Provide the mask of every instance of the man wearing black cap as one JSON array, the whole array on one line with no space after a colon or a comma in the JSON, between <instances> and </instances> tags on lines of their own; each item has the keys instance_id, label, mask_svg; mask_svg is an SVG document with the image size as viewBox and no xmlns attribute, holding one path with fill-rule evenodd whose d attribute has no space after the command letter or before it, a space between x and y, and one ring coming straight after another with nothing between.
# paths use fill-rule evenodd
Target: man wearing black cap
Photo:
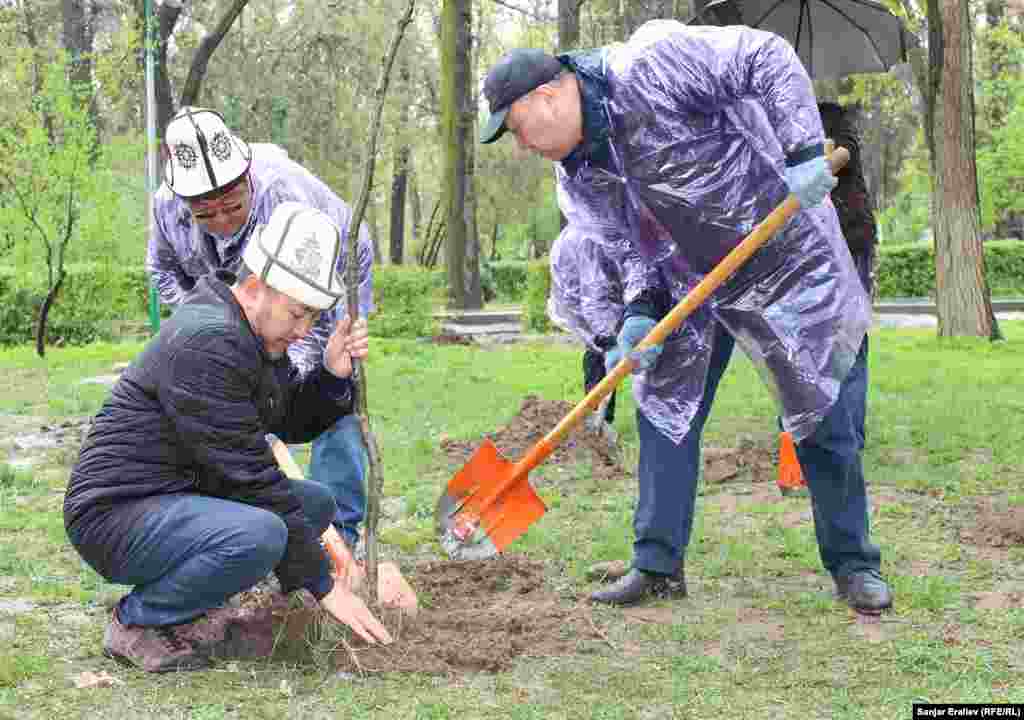
<instances>
[{"instance_id":1,"label":"man wearing black cap","mask_svg":"<svg viewBox=\"0 0 1024 720\"><path fill-rule=\"evenodd\" d=\"M859 612L876 613L891 605L891 594L880 574L880 549L870 541L857 419L862 416L866 372L864 342L871 310L827 195L836 183L823 153L824 135L810 80L792 48L776 35L743 27L690 27L669 20L644 24L626 43L554 57L536 49L513 49L488 71L483 87L491 114L480 135L487 144L510 132L521 147L555 161L559 187L575 210L573 222L608 228L606 243L619 243L627 291L624 321L611 357L633 356L641 373L664 361L681 364L677 399L637 414L640 439L640 499L636 512L633 570L612 586L591 596L594 601L626 605L679 589L697 486L701 433L734 344L738 342L773 385L785 431L791 432L811 492L819 552L840 596ZM636 354L633 349L674 303L680 300L791 193L803 209L705 302L670 342L685 334L689 350L667 361L657 346Z\"/></svg>"}]
</instances>

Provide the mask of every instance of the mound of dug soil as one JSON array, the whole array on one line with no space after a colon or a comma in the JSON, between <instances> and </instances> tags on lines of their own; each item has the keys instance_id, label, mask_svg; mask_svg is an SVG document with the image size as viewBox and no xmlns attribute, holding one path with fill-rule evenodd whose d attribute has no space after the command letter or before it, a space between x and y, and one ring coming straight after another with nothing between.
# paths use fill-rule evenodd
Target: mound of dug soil
<instances>
[{"instance_id":1,"label":"mound of dug soil","mask_svg":"<svg viewBox=\"0 0 1024 720\"><path fill-rule=\"evenodd\" d=\"M482 561L437 561L421 564L406 575L420 597L421 607L415 619L401 617L396 613L382 617L396 641L388 646L352 645L350 650L341 648L334 654L339 670L356 673L416 672L437 674L492 673L508 669L519 657L549 657L576 654L583 643L595 643L600 637L586 604L561 598L545 584L545 565L521 556L505 555Z\"/></svg>"},{"instance_id":2,"label":"mound of dug soil","mask_svg":"<svg viewBox=\"0 0 1024 720\"><path fill-rule=\"evenodd\" d=\"M773 445L774 435L771 439L740 437L736 447L703 447L704 483L717 484L732 481L775 482L777 475L777 450ZM504 426L484 436L492 441L507 460L514 461L520 459L539 440L552 430L575 405L567 401L550 401L531 395L525 398L519 412ZM591 475L597 480L630 477L634 475L634 470L623 468L619 452L598 435L582 427L576 427L544 463L570 467L591 466ZM479 446L481 439L476 441L442 440L441 447L452 466L464 465Z\"/></svg>"},{"instance_id":3,"label":"mound of dug soil","mask_svg":"<svg viewBox=\"0 0 1024 720\"><path fill-rule=\"evenodd\" d=\"M753 482L775 482L778 474L777 463L777 450L772 447L766 447L764 443L748 438L740 438L736 447L704 447L702 451L704 483L715 484L741 480Z\"/></svg>"},{"instance_id":4,"label":"mound of dug soil","mask_svg":"<svg viewBox=\"0 0 1024 720\"><path fill-rule=\"evenodd\" d=\"M992 547L1008 547L1018 545L1024 545L1024 507L1004 508L996 508L988 506L980 506L975 516L976 520L972 527L961 528L960 535L962 540L975 545L986 545Z\"/></svg>"},{"instance_id":5,"label":"mound of dug soil","mask_svg":"<svg viewBox=\"0 0 1024 720\"><path fill-rule=\"evenodd\" d=\"M525 398L517 415L504 426L484 436L490 439L506 459L515 461L523 457L529 449L555 427L562 418L572 410L574 404L567 401L551 401L530 395ZM602 438L582 426L578 426L559 445L545 463L571 467L579 463L590 464L592 476L596 479L621 478L626 472L620 462L619 453ZM481 441L463 441L447 439L441 441L441 448L452 465L459 467L465 464L478 448Z\"/></svg>"}]
</instances>

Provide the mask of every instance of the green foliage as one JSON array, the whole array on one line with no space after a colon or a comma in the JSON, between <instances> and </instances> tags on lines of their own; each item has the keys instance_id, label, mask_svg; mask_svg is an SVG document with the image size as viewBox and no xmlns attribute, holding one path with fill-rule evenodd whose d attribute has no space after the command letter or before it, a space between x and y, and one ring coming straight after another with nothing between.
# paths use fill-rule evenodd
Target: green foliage
<instances>
[{"instance_id":1,"label":"green foliage","mask_svg":"<svg viewBox=\"0 0 1024 720\"><path fill-rule=\"evenodd\" d=\"M1011 215L1024 213L1024 107L1020 102L1011 107L1003 125L992 130L992 143L978 149L977 158L982 227L991 229ZM1024 98L1024 80L1018 77L1013 82L1016 96Z\"/></svg>"},{"instance_id":2,"label":"green foliage","mask_svg":"<svg viewBox=\"0 0 1024 720\"><path fill-rule=\"evenodd\" d=\"M896 246L882 245L879 253L876 283L878 297L922 297L934 295L935 279L934 253L931 245L923 243Z\"/></svg>"},{"instance_id":3,"label":"green foliage","mask_svg":"<svg viewBox=\"0 0 1024 720\"><path fill-rule=\"evenodd\" d=\"M525 301L525 324L528 329L540 333L547 332L551 327L547 312L547 301L550 290L550 273L549 264L547 258L529 263L527 273L528 277Z\"/></svg>"},{"instance_id":4,"label":"green foliage","mask_svg":"<svg viewBox=\"0 0 1024 720\"><path fill-rule=\"evenodd\" d=\"M137 320L145 317L148 295L148 275L142 267L94 264L68 265L66 278L61 288L57 303L52 308L47 326L47 343L53 345L80 345L113 338L116 324L121 321ZM12 345L30 342L34 337L39 311L47 291L45 273L38 269L34 272L0 273L0 345Z\"/></svg>"},{"instance_id":5,"label":"green foliage","mask_svg":"<svg viewBox=\"0 0 1024 720\"><path fill-rule=\"evenodd\" d=\"M481 277L483 281L485 269L493 286L495 298L503 301L518 302L522 301L527 292L529 263L521 261L501 261L492 263L483 263L481 270Z\"/></svg>"},{"instance_id":6,"label":"green foliage","mask_svg":"<svg viewBox=\"0 0 1024 720\"><path fill-rule=\"evenodd\" d=\"M919 242L930 225L931 188L930 163L922 133L918 133L915 143L915 150L906 158L898 179L898 189L889 206L878 212L879 238L883 246Z\"/></svg>"},{"instance_id":7,"label":"green foliage","mask_svg":"<svg viewBox=\"0 0 1024 720\"><path fill-rule=\"evenodd\" d=\"M984 244L985 252L986 276L992 294L998 296L1019 296L1024 295L1024 242L1008 240L1006 241L991 241Z\"/></svg>"},{"instance_id":8,"label":"green foliage","mask_svg":"<svg viewBox=\"0 0 1024 720\"><path fill-rule=\"evenodd\" d=\"M541 203L532 205L527 213L527 222L505 225L502 246L512 257L522 260L528 260L545 254L560 231L559 219L560 215L556 203L553 190L546 192Z\"/></svg>"},{"instance_id":9,"label":"green foliage","mask_svg":"<svg viewBox=\"0 0 1024 720\"><path fill-rule=\"evenodd\" d=\"M880 297L918 297L935 296L935 259L932 245L924 242L900 246L880 246L877 281L877 292ZM1015 296L1024 295L1024 242L1010 240L985 242L984 249L987 281L993 296Z\"/></svg>"},{"instance_id":10,"label":"green foliage","mask_svg":"<svg viewBox=\"0 0 1024 720\"><path fill-rule=\"evenodd\" d=\"M377 311L370 317L370 333L377 337L399 337L414 338L429 335L433 328L432 310L434 301L439 295L439 290L443 290L443 278L440 273L412 267L380 266L374 268L374 298Z\"/></svg>"},{"instance_id":11,"label":"green foliage","mask_svg":"<svg viewBox=\"0 0 1024 720\"><path fill-rule=\"evenodd\" d=\"M71 257L70 249L87 237L95 242L82 254L95 258L109 257L114 238L131 225L122 202L122 182L113 168L138 148L130 141L113 140L100 147L89 111L86 89L69 85L65 53L21 52L16 58L17 72L37 78L39 85L18 107L10 108L0 131L0 146L6 150L0 161L0 226L15 243L10 256L18 272L17 288L12 287L11 305L4 310L0 342L21 341L26 330L31 338L43 299L57 285ZM65 278L47 318L46 342L86 343L111 332L100 320L110 320L109 311L117 312L123 274L106 272L101 282L94 269Z\"/></svg>"}]
</instances>

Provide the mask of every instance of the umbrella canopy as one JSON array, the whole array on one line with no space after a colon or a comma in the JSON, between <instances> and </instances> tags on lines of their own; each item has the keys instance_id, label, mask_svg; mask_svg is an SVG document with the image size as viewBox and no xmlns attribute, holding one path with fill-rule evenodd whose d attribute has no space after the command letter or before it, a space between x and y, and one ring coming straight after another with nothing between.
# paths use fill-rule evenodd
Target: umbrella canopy
<instances>
[{"instance_id":1,"label":"umbrella canopy","mask_svg":"<svg viewBox=\"0 0 1024 720\"><path fill-rule=\"evenodd\" d=\"M772 32L785 38L795 49L811 77L816 79L837 78L856 73L886 72L891 66L907 61L906 53L914 38L905 30L901 20L883 5L869 0L713 0L709 2L697 0L698 7L703 6L690 24L739 24Z\"/></svg>"}]
</instances>

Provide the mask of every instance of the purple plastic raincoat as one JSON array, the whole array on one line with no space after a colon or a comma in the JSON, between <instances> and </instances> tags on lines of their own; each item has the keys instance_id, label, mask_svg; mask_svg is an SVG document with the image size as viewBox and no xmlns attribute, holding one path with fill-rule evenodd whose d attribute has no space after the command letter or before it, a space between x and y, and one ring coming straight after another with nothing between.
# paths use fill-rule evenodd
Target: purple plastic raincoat
<instances>
[{"instance_id":1,"label":"purple plastic raincoat","mask_svg":"<svg viewBox=\"0 0 1024 720\"><path fill-rule=\"evenodd\" d=\"M615 337L621 325L626 297L632 298L656 281L656 273L639 263L625 263L621 249L614 250L615 244L604 242L599 229L578 224L569 224L559 235L550 251L551 287L548 302L548 313L554 323L574 334L595 350L600 350L595 341L596 337ZM656 366L650 370L634 373L632 386L635 401L646 417L662 417L674 434L685 431L688 424L686 410L689 399L697 388L692 386L696 378L702 383L710 354L694 350L700 347L702 340L697 331L698 324L691 324L670 336Z\"/></svg>"},{"instance_id":2,"label":"purple plastic raincoat","mask_svg":"<svg viewBox=\"0 0 1024 720\"><path fill-rule=\"evenodd\" d=\"M154 197L154 215L155 229L149 244L146 265L163 304L176 306L201 276L219 269L236 271L240 263L242 251L255 226L267 223L273 210L283 201L297 201L325 212L339 227L343 238L347 238L351 209L321 181L300 165L289 159L285 149L269 144L252 144L252 161L250 173L253 189L252 207L249 218L240 231L231 237L223 237L204 232L193 220L187 202L175 196L164 183ZM348 315L346 305L342 300L332 312L325 312L307 337L289 347L288 353L293 363L305 373L322 363L323 350L336 321ZM358 235L359 287L360 311L364 317L373 310L372 291L373 246L364 224ZM336 268L345 277L347 250L344 243Z\"/></svg>"},{"instance_id":3,"label":"purple plastic raincoat","mask_svg":"<svg viewBox=\"0 0 1024 720\"><path fill-rule=\"evenodd\" d=\"M580 58L573 68L594 92L584 93L585 112L603 112L608 134L605 150L582 163L565 163L559 169L559 184L573 210L569 220L601 228L602 243L648 263L677 302L786 197L785 155L824 140L810 81L789 44L772 34L741 27L715 28L688 27L673 21L654 21L644 25L626 42ZM723 323L770 382L779 400L784 427L799 440L809 436L837 398L839 386L851 366L870 322L870 305L858 279L830 200L801 212L710 298L704 312L691 316L684 335L692 339L684 389L664 387L651 390L664 400L664 409L647 417L677 443L685 434L702 397L714 320Z\"/></svg>"}]
</instances>

